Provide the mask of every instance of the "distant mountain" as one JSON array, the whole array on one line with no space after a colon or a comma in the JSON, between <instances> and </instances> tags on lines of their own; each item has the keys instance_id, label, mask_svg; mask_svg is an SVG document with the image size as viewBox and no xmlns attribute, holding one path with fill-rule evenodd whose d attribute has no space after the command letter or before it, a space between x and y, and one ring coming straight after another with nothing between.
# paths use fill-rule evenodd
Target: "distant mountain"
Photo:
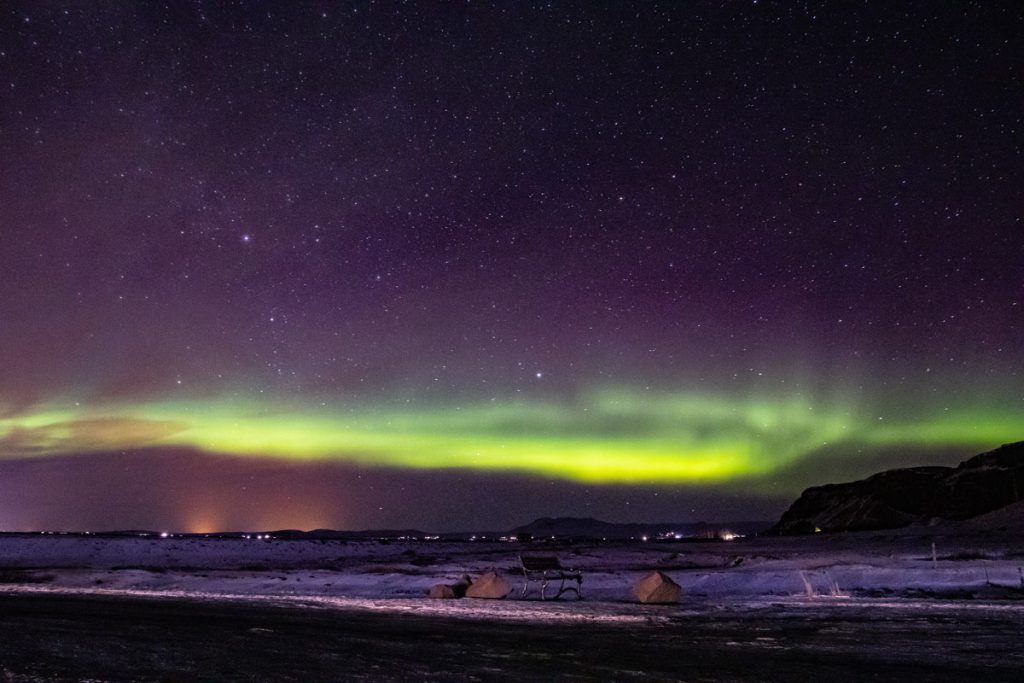
<instances>
[{"instance_id":1,"label":"distant mountain","mask_svg":"<svg viewBox=\"0 0 1024 683\"><path fill-rule=\"evenodd\" d=\"M966 520L1003 508L1024 499L1024 441L1003 446L968 459L956 467L919 467L886 471L860 481L809 488L799 497L769 532L777 534L803 534L816 532L870 530L899 528L915 523L929 523L939 520Z\"/></svg>"},{"instance_id":2,"label":"distant mountain","mask_svg":"<svg viewBox=\"0 0 1024 683\"><path fill-rule=\"evenodd\" d=\"M561 517L556 519L546 517L508 531L477 530L439 532L427 532L416 529L390 529L344 530L324 529L302 530L296 529L196 532L138 530L130 529L96 532L72 531L0 532L0 536L30 534L56 534L73 536L171 538L212 538L231 539L336 541L392 540L492 541L525 536L540 540L552 538L567 539L617 540L638 539L707 539L724 538L730 535L754 535L762 532L772 524L767 521L739 522L723 524L695 523L612 523L590 518Z\"/></svg>"},{"instance_id":3,"label":"distant mountain","mask_svg":"<svg viewBox=\"0 0 1024 683\"><path fill-rule=\"evenodd\" d=\"M350 531L323 529L316 529L311 531L291 530L281 530L268 532L274 539L295 540L315 540L376 539L421 538L428 535L424 532L413 529L389 529Z\"/></svg>"},{"instance_id":4,"label":"distant mountain","mask_svg":"<svg viewBox=\"0 0 1024 683\"><path fill-rule=\"evenodd\" d=\"M761 532L770 525L766 522L741 522L725 524L691 523L612 523L590 518L563 517L555 518L544 517L512 530L509 535L523 535L528 534L534 538L566 538L613 539L618 540L627 539L681 537L717 538L727 534L750 535Z\"/></svg>"}]
</instances>

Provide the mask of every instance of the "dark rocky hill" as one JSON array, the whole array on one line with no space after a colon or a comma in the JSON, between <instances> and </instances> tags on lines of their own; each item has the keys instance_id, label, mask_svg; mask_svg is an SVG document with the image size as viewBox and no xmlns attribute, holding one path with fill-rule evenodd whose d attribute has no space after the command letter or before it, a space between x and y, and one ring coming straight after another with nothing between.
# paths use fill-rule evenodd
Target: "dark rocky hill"
<instances>
[{"instance_id":1,"label":"dark rocky hill","mask_svg":"<svg viewBox=\"0 0 1024 683\"><path fill-rule=\"evenodd\" d=\"M802 534L816 532L889 529L938 520L965 520L1003 508L1024 499L1024 441L1004 446L968 459L956 467L919 467L886 471L859 481L808 488L770 531L777 534Z\"/></svg>"}]
</instances>

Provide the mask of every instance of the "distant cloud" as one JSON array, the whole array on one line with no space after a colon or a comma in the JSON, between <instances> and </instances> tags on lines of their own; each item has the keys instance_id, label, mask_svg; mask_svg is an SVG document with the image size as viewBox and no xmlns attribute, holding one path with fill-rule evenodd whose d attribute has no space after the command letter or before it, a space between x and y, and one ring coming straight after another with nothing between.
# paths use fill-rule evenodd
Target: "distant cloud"
<instances>
[{"instance_id":1,"label":"distant cloud","mask_svg":"<svg viewBox=\"0 0 1024 683\"><path fill-rule=\"evenodd\" d=\"M117 417L112 418L94 418L62 421L36 426L15 426L0 437L0 458L11 458L72 452L86 452L132 448L155 443L179 433L187 427L181 422Z\"/></svg>"}]
</instances>

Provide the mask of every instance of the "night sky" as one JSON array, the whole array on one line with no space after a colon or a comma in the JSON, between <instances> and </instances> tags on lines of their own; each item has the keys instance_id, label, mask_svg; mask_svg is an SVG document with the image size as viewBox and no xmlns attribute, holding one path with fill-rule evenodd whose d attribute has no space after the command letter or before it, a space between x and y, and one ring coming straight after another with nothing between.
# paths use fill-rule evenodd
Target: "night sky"
<instances>
[{"instance_id":1,"label":"night sky","mask_svg":"<svg viewBox=\"0 0 1024 683\"><path fill-rule=\"evenodd\" d=\"M613 521L770 520L806 486L856 478L892 466L947 463L1024 436L1024 15L1019 2L713 2L647 3L230 3L12 2L0 9L0 529L150 529L349 528L504 529L543 515L595 516Z\"/></svg>"}]
</instances>

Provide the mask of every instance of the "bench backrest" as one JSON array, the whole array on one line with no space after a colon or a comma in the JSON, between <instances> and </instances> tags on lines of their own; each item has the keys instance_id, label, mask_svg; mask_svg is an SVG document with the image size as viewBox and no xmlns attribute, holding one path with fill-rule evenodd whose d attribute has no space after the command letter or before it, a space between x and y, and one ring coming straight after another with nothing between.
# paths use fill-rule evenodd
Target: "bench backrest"
<instances>
[{"instance_id":1,"label":"bench backrest","mask_svg":"<svg viewBox=\"0 0 1024 683\"><path fill-rule=\"evenodd\" d=\"M551 556L519 556L524 569L530 571L535 571L563 569L557 557Z\"/></svg>"}]
</instances>

